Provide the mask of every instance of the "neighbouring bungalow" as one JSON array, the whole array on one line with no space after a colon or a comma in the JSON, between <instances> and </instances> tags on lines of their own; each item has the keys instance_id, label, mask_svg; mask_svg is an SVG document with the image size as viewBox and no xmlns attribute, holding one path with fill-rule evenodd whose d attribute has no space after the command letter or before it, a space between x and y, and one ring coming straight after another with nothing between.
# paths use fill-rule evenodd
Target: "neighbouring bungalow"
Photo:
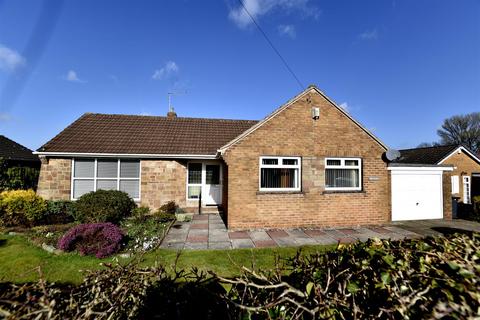
<instances>
[{"instance_id":1,"label":"neighbouring bungalow","mask_svg":"<svg viewBox=\"0 0 480 320\"><path fill-rule=\"evenodd\" d=\"M8 167L23 167L40 168L40 162L38 156L34 154L31 150L8 138L0 134L0 159L6 162Z\"/></svg>"},{"instance_id":2,"label":"neighbouring bungalow","mask_svg":"<svg viewBox=\"0 0 480 320\"><path fill-rule=\"evenodd\" d=\"M8 138L0 134L0 184L0 189L27 189L36 189L38 178L38 174L40 167L40 161L37 155L33 154L31 150Z\"/></svg>"},{"instance_id":3,"label":"neighbouring bungalow","mask_svg":"<svg viewBox=\"0 0 480 320\"><path fill-rule=\"evenodd\" d=\"M444 146L439 146L400 150L401 157L394 161L400 163L421 164L434 166L445 165L453 166L453 170L451 173L451 196L455 198L460 204L467 205L466 210L469 210L468 205L471 205L474 197L480 195L480 158L473 152L464 146L454 145L448 145Z\"/></svg>"},{"instance_id":4,"label":"neighbouring bungalow","mask_svg":"<svg viewBox=\"0 0 480 320\"><path fill-rule=\"evenodd\" d=\"M440 218L451 219L451 177L453 166L444 164L421 164L394 162L395 158L384 143L313 85L260 121L189 118L179 117L172 111L166 117L154 116L119 115L86 113L36 151L42 162L38 194L48 199L78 199L82 194L100 189L112 189L126 191L139 204L155 208L170 200L175 200L182 208L195 213L199 205L205 209L220 208L226 214L228 227L232 229L370 225L387 223L394 220ZM432 197L429 191L433 186L438 192Z\"/></svg>"}]
</instances>

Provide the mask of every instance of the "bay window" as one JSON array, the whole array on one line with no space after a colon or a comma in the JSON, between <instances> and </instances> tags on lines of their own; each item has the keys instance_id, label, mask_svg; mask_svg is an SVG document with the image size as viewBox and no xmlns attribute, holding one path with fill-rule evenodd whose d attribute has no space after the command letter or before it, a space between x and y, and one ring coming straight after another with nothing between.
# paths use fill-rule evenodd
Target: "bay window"
<instances>
[{"instance_id":1,"label":"bay window","mask_svg":"<svg viewBox=\"0 0 480 320\"><path fill-rule=\"evenodd\" d=\"M86 193L98 190L119 190L127 193L133 199L137 201L140 200L140 160L111 159L72 159L72 190L71 197L74 201Z\"/></svg>"},{"instance_id":2,"label":"bay window","mask_svg":"<svg viewBox=\"0 0 480 320\"><path fill-rule=\"evenodd\" d=\"M300 181L301 173L301 157L260 157L260 191L300 191L301 185Z\"/></svg>"},{"instance_id":3,"label":"bay window","mask_svg":"<svg viewBox=\"0 0 480 320\"><path fill-rule=\"evenodd\" d=\"M362 185L361 158L325 158L325 190L354 191L358 191L362 189Z\"/></svg>"}]
</instances>

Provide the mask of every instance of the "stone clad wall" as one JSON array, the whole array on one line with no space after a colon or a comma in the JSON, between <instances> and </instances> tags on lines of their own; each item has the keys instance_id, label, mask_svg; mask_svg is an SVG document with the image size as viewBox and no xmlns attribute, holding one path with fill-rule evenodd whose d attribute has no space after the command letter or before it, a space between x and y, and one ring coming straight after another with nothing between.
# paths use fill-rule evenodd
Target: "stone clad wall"
<instances>
[{"instance_id":1,"label":"stone clad wall","mask_svg":"<svg viewBox=\"0 0 480 320\"><path fill-rule=\"evenodd\" d=\"M70 200L71 194L71 166L72 160L68 158L47 158L49 159L41 158L41 168L37 190L37 194L47 200Z\"/></svg>"},{"instance_id":2,"label":"stone clad wall","mask_svg":"<svg viewBox=\"0 0 480 320\"><path fill-rule=\"evenodd\" d=\"M162 205L167 202L172 200L176 202L180 207L195 206L194 204L186 203L186 185L187 163L174 160L141 160L141 205L147 206L154 210L158 209Z\"/></svg>"},{"instance_id":3,"label":"stone clad wall","mask_svg":"<svg viewBox=\"0 0 480 320\"><path fill-rule=\"evenodd\" d=\"M187 161L165 160L141 160L141 199L140 204L149 207L153 210L157 209L163 204L169 201L173 200L181 207L191 211L198 207L198 201L186 201L186 185ZM70 200L71 196L71 168L72 160L68 158L43 158L38 182L37 194L48 200Z\"/></svg>"}]
</instances>

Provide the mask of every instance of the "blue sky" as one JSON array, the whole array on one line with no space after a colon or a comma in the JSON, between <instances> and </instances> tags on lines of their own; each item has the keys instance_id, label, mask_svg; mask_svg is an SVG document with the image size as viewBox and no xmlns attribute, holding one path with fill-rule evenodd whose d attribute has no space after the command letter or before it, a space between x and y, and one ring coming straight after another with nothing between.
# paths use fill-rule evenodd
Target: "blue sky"
<instances>
[{"instance_id":1,"label":"blue sky","mask_svg":"<svg viewBox=\"0 0 480 320\"><path fill-rule=\"evenodd\" d=\"M237 0L198 1L192 0L133 1L107 0L61 1L57 0L31 1L0 0L0 133L32 148L36 149L85 112L165 115L167 111L167 91L187 92L172 98L178 116L246 119L260 119L301 91L299 86L239 6ZM427 0L316 1L308 0L244 0L246 5L304 85L315 84L391 147L396 148L413 147L422 142L437 140L436 131L447 116L480 111L480 2L476 0L445 1Z\"/></svg>"}]
</instances>

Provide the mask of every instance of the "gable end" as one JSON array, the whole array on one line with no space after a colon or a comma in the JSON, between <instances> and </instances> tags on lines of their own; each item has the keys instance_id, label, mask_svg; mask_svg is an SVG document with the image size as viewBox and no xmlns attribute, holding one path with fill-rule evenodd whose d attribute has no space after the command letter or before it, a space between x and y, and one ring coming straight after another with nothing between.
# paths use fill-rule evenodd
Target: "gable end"
<instances>
[{"instance_id":1,"label":"gable end","mask_svg":"<svg viewBox=\"0 0 480 320\"><path fill-rule=\"evenodd\" d=\"M217 151L222 154L228 149L234 145L241 141L276 116L282 112L309 93L313 92L317 93L321 96L345 116L355 124L377 143L385 150L388 150L388 146L356 120L353 117L340 107L331 99L315 86L312 85L308 88L293 98L283 105L278 108L269 115L259 122L234 139L228 143Z\"/></svg>"}]
</instances>

